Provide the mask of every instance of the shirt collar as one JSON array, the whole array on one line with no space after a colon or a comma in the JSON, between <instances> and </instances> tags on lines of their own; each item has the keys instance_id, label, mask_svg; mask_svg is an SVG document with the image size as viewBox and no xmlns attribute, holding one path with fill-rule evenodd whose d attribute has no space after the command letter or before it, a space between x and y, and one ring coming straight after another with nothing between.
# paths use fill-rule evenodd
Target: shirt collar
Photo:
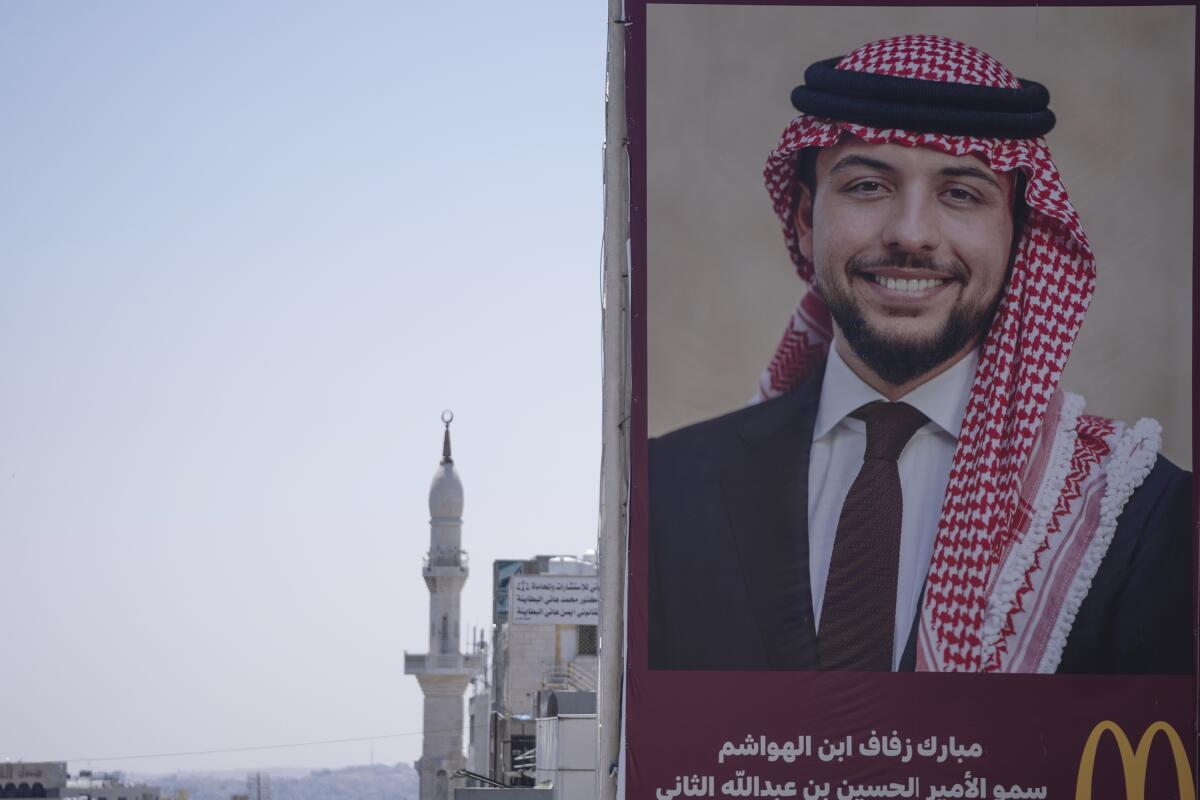
<instances>
[{"instance_id":1,"label":"shirt collar","mask_svg":"<svg viewBox=\"0 0 1200 800\"><path fill-rule=\"evenodd\" d=\"M900 399L919 410L942 430L958 439L978 360L978 350L974 349L945 372L922 384ZM813 434L814 441L824 436L849 414L866 403L887 399L861 380L845 363L831 342L827 361Z\"/></svg>"}]
</instances>

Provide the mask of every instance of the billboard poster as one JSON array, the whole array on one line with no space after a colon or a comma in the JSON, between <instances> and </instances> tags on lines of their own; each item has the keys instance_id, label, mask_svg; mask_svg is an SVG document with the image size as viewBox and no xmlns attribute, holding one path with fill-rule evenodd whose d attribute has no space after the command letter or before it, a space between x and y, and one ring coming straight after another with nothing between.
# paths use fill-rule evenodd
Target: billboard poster
<instances>
[{"instance_id":1,"label":"billboard poster","mask_svg":"<svg viewBox=\"0 0 1200 800\"><path fill-rule=\"evenodd\" d=\"M935 7L762 5L633 0L625 5L630 206L632 408L624 773L626 797L985 798L1196 798L1196 530L1192 462L1195 14L1194 6Z\"/></svg>"}]
</instances>

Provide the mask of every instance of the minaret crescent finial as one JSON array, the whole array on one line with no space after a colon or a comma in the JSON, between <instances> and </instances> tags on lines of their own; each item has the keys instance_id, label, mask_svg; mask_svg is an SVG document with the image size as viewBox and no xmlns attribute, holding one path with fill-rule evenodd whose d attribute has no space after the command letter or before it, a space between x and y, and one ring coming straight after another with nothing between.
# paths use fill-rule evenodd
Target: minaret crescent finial
<instances>
[{"instance_id":1,"label":"minaret crescent finial","mask_svg":"<svg viewBox=\"0 0 1200 800\"><path fill-rule=\"evenodd\" d=\"M453 463L451 453L450 430L449 432L450 424L454 418L453 410L447 409L442 412L441 419L445 426L442 463Z\"/></svg>"}]
</instances>

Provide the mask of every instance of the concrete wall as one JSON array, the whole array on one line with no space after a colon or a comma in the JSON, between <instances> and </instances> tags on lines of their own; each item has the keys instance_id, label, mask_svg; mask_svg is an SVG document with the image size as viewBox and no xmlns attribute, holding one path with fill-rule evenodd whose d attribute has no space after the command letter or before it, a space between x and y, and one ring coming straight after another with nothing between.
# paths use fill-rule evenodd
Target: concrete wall
<instances>
[{"instance_id":1,"label":"concrete wall","mask_svg":"<svg viewBox=\"0 0 1200 800\"><path fill-rule=\"evenodd\" d=\"M31 787L36 784L40 784L50 797L58 797L68 781L67 762L2 762L0 766L0 792L10 785L15 788L25 784Z\"/></svg>"},{"instance_id":2,"label":"concrete wall","mask_svg":"<svg viewBox=\"0 0 1200 800\"><path fill-rule=\"evenodd\" d=\"M507 625L503 668L506 673L504 684L503 709L512 714L533 714L537 690L541 688L546 666L555 662L556 648L556 633L554 625Z\"/></svg>"},{"instance_id":3,"label":"concrete wall","mask_svg":"<svg viewBox=\"0 0 1200 800\"><path fill-rule=\"evenodd\" d=\"M536 779L539 785L549 784L555 788L557 798L564 800L572 798L586 798L595 796L595 765L597 742L597 720L594 714L582 715L563 715L538 720L538 745Z\"/></svg>"},{"instance_id":4,"label":"concrete wall","mask_svg":"<svg viewBox=\"0 0 1200 800\"><path fill-rule=\"evenodd\" d=\"M478 774L489 775L492 715L491 710L492 695L490 691L481 691L468 699L469 716L468 721L468 748L467 769Z\"/></svg>"},{"instance_id":5,"label":"concrete wall","mask_svg":"<svg viewBox=\"0 0 1200 800\"><path fill-rule=\"evenodd\" d=\"M581 676L588 680L594 679L598 668L597 656L578 656L578 627L573 625L505 624L497 653L503 678L496 683L502 712L536 715L536 693L545 687L546 680L554 675L565 678L571 662L578 662ZM579 686L584 690L594 690L595 686Z\"/></svg>"}]
</instances>

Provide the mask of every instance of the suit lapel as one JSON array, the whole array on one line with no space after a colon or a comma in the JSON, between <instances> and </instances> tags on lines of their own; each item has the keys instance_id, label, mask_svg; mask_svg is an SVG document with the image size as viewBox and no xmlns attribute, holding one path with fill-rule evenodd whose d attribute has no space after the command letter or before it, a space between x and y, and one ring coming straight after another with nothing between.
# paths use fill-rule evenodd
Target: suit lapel
<instances>
[{"instance_id":1,"label":"suit lapel","mask_svg":"<svg viewBox=\"0 0 1200 800\"><path fill-rule=\"evenodd\" d=\"M737 547L747 591L763 643L768 670L818 670L808 559L808 462L823 372L822 368L797 390L765 404L759 413L749 416L738 431L741 451L728 461L722 477L722 488L728 515L728 527Z\"/></svg>"}]
</instances>

